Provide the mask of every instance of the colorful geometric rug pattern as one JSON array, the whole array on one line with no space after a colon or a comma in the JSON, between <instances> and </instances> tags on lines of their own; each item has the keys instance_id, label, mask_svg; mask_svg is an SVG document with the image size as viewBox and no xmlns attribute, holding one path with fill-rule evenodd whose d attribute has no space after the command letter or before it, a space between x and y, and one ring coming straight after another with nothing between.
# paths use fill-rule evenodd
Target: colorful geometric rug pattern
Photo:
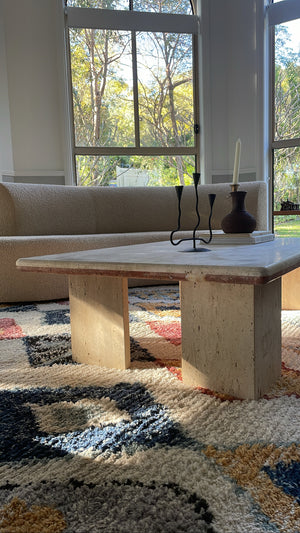
<instances>
[{"instance_id":1,"label":"colorful geometric rug pattern","mask_svg":"<svg viewBox=\"0 0 300 533\"><path fill-rule=\"evenodd\" d=\"M180 366L181 342L179 293L176 285L129 289L129 301L132 368L122 371L72 363L69 306L67 301L0 306L0 533L114 533L119 532L186 533L298 533L300 527L300 311L282 311L282 375L278 382L260 401L243 401L198 388L194 389L182 384Z\"/></svg>"}]
</instances>

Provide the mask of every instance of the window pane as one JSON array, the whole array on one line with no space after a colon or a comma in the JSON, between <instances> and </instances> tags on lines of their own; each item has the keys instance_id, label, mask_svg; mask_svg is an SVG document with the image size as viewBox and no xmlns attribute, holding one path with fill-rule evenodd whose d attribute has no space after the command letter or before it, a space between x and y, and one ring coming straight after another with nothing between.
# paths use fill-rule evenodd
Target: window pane
<instances>
[{"instance_id":1,"label":"window pane","mask_svg":"<svg viewBox=\"0 0 300 533\"><path fill-rule=\"evenodd\" d=\"M70 29L70 36L72 88L74 116L75 140L76 146L109 146L134 146L134 117L131 60L131 33L124 31L85 29Z\"/></svg>"},{"instance_id":2,"label":"window pane","mask_svg":"<svg viewBox=\"0 0 300 533\"><path fill-rule=\"evenodd\" d=\"M107 156L103 157L93 156L76 156L77 184L91 186L160 186L177 185L180 183L187 185L192 184L192 175L195 170L195 160L193 156L135 156L131 157L121 156Z\"/></svg>"},{"instance_id":3,"label":"window pane","mask_svg":"<svg viewBox=\"0 0 300 533\"><path fill-rule=\"evenodd\" d=\"M189 0L133 0L133 10L138 11L150 12L165 13L190 14L192 14L191 1Z\"/></svg>"},{"instance_id":4,"label":"window pane","mask_svg":"<svg viewBox=\"0 0 300 533\"><path fill-rule=\"evenodd\" d=\"M300 137L300 19L276 26L275 31L275 70L274 105L275 103L274 114L275 123L274 136L274 140L288 139L296 137Z\"/></svg>"},{"instance_id":5,"label":"window pane","mask_svg":"<svg viewBox=\"0 0 300 533\"><path fill-rule=\"evenodd\" d=\"M93 8L108 9L125 10L129 10L129 0L67 0L68 7L74 7Z\"/></svg>"},{"instance_id":6,"label":"window pane","mask_svg":"<svg viewBox=\"0 0 300 533\"><path fill-rule=\"evenodd\" d=\"M192 36L184 34L150 33L141 32L137 36L137 51L140 131L141 146L194 146L193 86L192 51Z\"/></svg>"},{"instance_id":7,"label":"window pane","mask_svg":"<svg viewBox=\"0 0 300 533\"><path fill-rule=\"evenodd\" d=\"M274 150L274 210L277 211L281 209L281 202L286 200L299 204L300 202L300 147L291 147L293 148L279 149Z\"/></svg>"}]
</instances>

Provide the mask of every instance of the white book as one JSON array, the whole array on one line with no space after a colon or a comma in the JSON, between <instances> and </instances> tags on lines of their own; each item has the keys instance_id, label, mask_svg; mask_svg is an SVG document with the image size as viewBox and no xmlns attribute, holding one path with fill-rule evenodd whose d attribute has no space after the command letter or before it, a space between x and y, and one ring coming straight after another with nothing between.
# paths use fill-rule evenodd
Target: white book
<instances>
[{"instance_id":1,"label":"white book","mask_svg":"<svg viewBox=\"0 0 300 533\"><path fill-rule=\"evenodd\" d=\"M275 234L267 231L254 231L251 233L224 233L223 230L213 230L212 235L213 233L211 244L250 244L256 244L271 241L275 239ZM208 239L210 234L208 230L201 230L196 233L196 237L202 237L206 240Z\"/></svg>"}]
</instances>

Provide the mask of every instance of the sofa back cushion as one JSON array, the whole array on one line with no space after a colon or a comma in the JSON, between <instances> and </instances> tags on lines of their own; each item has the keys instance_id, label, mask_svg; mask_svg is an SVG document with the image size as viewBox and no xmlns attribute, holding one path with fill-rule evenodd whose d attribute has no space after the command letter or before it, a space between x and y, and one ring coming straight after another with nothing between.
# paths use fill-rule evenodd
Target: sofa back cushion
<instances>
[{"instance_id":1,"label":"sofa back cushion","mask_svg":"<svg viewBox=\"0 0 300 533\"><path fill-rule=\"evenodd\" d=\"M11 195L8 188L4 184L0 183L0 235L3 236L15 235L16 231L15 210L13 197Z\"/></svg>"},{"instance_id":2,"label":"sofa back cushion","mask_svg":"<svg viewBox=\"0 0 300 533\"><path fill-rule=\"evenodd\" d=\"M174 187L133 187L127 188L62 186L56 185L10 184L0 184L0 235L80 235L102 233L119 233L161 231L171 231L177 227L178 203ZM198 186L200 219L200 229L206 229L208 225L209 207L208 193L216 193L212 222L213 229L220 229L222 218L231 211L230 184L216 184ZM257 229L267 229L266 209L267 203L266 183L262 182L250 182L239 187L247 191L246 208L257 219ZM194 186L184 187L182 198L182 212L181 229L192 229L196 223Z\"/></svg>"},{"instance_id":3,"label":"sofa back cushion","mask_svg":"<svg viewBox=\"0 0 300 533\"><path fill-rule=\"evenodd\" d=\"M6 227L7 235L40 235L85 234L95 233L96 229L94 207L93 202L86 188L71 187L34 184L1 184L0 193L0 199L4 195L9 198L8 202L10 214L9 219L10 223Z\"/></svg>"},{"instance_id":4,"label":"sofa back cushion","mask_svg":"<svg viewBox=\"0 0 300 533\"><path fill-rule=\"evenodd\" d=\"M96 210L96 224L98 233L132 232L139 231L171 231L177 227L178 211L178 201L174 187L151 187L121 188L115 189L107 187L103 188L92 188L95 196ZM220 229L222 220L231 210L231 199L230 195L231 189L229 184L210 184L198 186L200 222L199 229L207 229L210 210L208 193L216 193L216 199L213 209L212 224L213 229ZM247 190L245 203L246 209L256 218L258 230L267 230L267 187L265 182L248 182L241 185L240 190ZM197 222L195 208L195 194L194 187L188 186L183 189L181 204L182 215L181 220L181 230L192 230Z\"/></svg>"}]
</instances>

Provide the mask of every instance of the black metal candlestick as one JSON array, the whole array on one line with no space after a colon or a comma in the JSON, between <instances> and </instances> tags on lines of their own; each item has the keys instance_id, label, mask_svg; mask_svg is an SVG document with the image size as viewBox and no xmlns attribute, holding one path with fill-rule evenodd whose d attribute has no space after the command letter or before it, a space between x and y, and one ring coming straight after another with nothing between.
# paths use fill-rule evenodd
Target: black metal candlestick
<instances>
[{"instance_id":1,"label":"black metal candlestick","mask_svg":"<svg viewBox=\"0 0 300 533\"><path fill-rule=\"evenodd\" d=\"M176 246L185 241L193 240L193 248L185 251L201 252L206 251L210 251L206 248L197 248L196 243L198 241L207 244L211 243L212 237L211 220L212 216L213 206L215 200L216 194L208 194L209 201L210 205L210 213L208 223L210 235L206 241L204 238L196 237L196 232L200 224L200 217L198 205L199 205L198 191L197 188L199 183L200 177L200 173L194 173L193 176L194 185L196 202L195 209L197 217L197 222L193 230L192 238L183 238L176 242L173 241L173 237L176 232L180 231L181 223L181 201L183 190L183 185L175 186L175 188L178 200L178 219L177 228L171 232L170 237L170 241L172 245Z\"/></svg>"}]
</instances>

